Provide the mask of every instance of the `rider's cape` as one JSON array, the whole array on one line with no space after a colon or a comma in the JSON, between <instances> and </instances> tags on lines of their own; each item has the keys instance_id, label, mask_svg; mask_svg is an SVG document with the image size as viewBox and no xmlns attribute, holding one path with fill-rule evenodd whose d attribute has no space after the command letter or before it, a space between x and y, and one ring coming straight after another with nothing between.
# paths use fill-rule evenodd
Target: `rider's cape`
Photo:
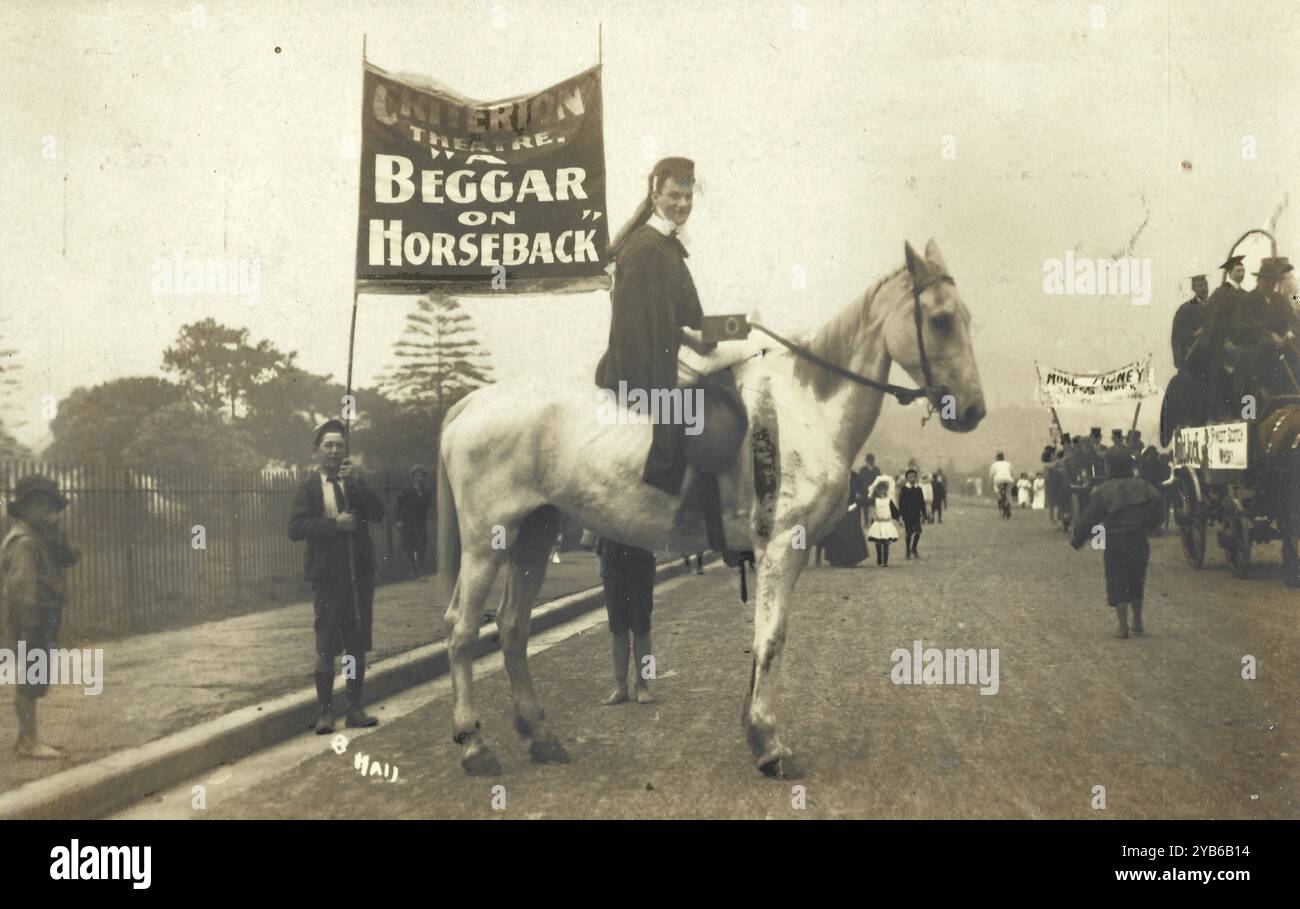
<instances>
[{"instance_id":1,"label":"rider's cape","mask_svg":"<svg viewBox=\"0 0 1300 909\"><path fill-rule=\"evenodd\" d=\"M595 381L598 386L618 393L619 382L625 382L629 392L638 389L648 395L652 390L677 387L680 327L701 328L703 315L696 289L684 260L687 254L680 241L647 224L636 229L619 252L614 286L611 294L612 316L608 347L597 367ZM653 441L642 479L673 495L679 491L685 470L683 426L657 421L653 428Z\"/></svg>"},{"instance_id":2,"label":"rider's cape","mask_svg":"<svg viewBox=\"0 0 1300 909\"><path fill-rule=\"evenodd\" d=\"M696 289L684 260L685 252L680 243L647 224L637 229L620 252L613 289L611 293L612 315L608 347L597 368L595 380L598 386L616 391L619 381L625 381L629 389L673 388L677 385L677 361L680 348L679 328L683 326L700 329L703 315Z\"/></svg>"}]
</instances>

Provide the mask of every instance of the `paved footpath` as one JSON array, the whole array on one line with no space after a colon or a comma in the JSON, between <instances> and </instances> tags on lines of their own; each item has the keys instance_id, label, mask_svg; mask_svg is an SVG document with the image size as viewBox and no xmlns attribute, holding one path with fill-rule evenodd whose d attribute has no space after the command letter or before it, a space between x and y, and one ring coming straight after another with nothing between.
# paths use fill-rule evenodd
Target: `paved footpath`
<instances>
[{"instance_id":1,"label":"paved footpath","mask_svg":"<svg viewBox=\"0 0 1300 909\"><path fill-rule=\"evenodd\" d=\"M80 644L84 648L104 648L103 692L91 697L75 686L53 686L38 708L42 738L69 751L67 759L54 761L16 760L9 749L17 733L11 686L0 686L0 792L132 746L137 746L246 706L312 686L313 646L313 603L305 602L169 631ZM371 663L442 639L445 607L436 578L382 585L376 592ZM564 552L562 565L550 565L540 600L545 601L600 585L594 556L586 551Z\"/></svg>"},{"instance_id":2,"label":"paved footpath","mask_svg":"<svg viewBox=\"0 0 1300 909\"><path fill-rule=\"evenodd\" d=\"M657 593L655 704L600 706L610 684L608 636L601 614L591 614L534 640L533 673L552 727L573 757L570 765L535 767L512 730L509 691L496 654L476 664L476 699L485 734L505 769L500 778L466 778L451 738L451 699L445 678L388 701L383 725L351 737L343 756L308 734L197 778L123 813L123 817L242 818L842 817L1293 818L1300 814L1297 715L1300 596L1277 581L1277 544L1258 550L1260 579L1235 580L1217 552L1200 573L1186 565L1174 535L1153 539L1145 637L1122 641L1112 638L1113 613L1105 607L1099 551L1072 551L1044 515L1022 510L1003 522L989 503L958 499L944 524L925 528L919 564L893 559L889 568L809 569L801 579L790 620L779 711L785 737L805 769L802 810L791 782L766 780L755 770L740 730L739 711L750 668L752 609L739 604L734 574L718 568L666 582ZM985 697L972 685L894 685L892 651L924 646L999 649L999 691ZM363 775L353 765L358 752L398 770L396 783ZM1242 655L1256 658L1258 679L1242 679ZM204 784L206 808L191 808L196 784Z\"/></svg>"}]
</instances>

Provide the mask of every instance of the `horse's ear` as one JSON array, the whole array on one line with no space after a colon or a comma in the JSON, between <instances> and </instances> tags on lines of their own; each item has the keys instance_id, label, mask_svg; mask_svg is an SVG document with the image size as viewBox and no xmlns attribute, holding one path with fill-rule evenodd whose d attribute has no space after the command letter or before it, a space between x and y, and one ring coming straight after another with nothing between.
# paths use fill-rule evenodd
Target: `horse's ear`
<instances>
[{"instance_id":1,"label":"horse's ear","mask_svg":"<svg viewBox=\"0 0 1300 909\"><path fill-rule=\"evenodd\" d=\"M927 244L925 252L925 258L932 263L939 266L944 273L949 273L948 268L938 247L934 240L930 239Z\"/></svg>"},{"instance_id":2,"label":"horse's ear","mask_svg":"<svg viewBox=\"0 0 1300 909\"><path fill-rule=\"evenodd\" d=\"M917 275L918 261L919 258L909 241L905 241L905 256L906 266L909 273L914 279Z\"/></svg>"}]
</instances>

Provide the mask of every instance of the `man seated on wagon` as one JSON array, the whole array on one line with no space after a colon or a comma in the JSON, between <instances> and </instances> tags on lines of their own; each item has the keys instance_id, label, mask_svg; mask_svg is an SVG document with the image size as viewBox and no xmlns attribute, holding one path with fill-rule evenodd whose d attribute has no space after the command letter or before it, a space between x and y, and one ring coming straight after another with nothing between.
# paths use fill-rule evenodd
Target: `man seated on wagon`
<instances>
[{"instance_id":1,"label":"man seated on wagon","mask_svg":"<svg viewBox=\"0 0 1300 909\"><path fill-rule=\"evenodd\" d=\"M1175 369L1182 369L1197 332L1202 326L1205 317L1208 292L1208 284L1205 274L1192 277L1191 282L1193 296L1183 303L1176 312L1172 323L1171 340Z\"/></svg>"},{"instance_id":2,"label":"man seated on wagon","mask_svg":"<svg viewBox=\"0 0 1300 909\"><path fill-rule=\"evenodd\" d=\"M1300 388L1296 384L1297 371L1300 367L1296 339L1300 332L1300 318L1291 304L1291 295L1295 290L1293 267L1284 257L1262 259L1255 289L1242 298L1233 329L1233 340L1236 346L1234 364L1237 398L1250 393L1261 399L1282 394L1300 394ZM1260 399L1260 413L1266 401Z\"/></svg>"},{"instance_id":3,"label":"man seated on wagon","mask_svg":"<svg viewBox=\"0 0 1300 909\"><path fill-rule=\"evenodd\" d=\"M1205 377L1210 417L1216 419L1238 416L1241 408L1239 396L1234 395L1232 372L1234 368L1232 360L1236 350L1235 334L1239 305L1246 295L1241 285L1245 275L1244 256L1230 256L1220 267L1225 273L1225 279L1209 298L1201 327L1185 359L1186 364Z\"/></svg>"}]
</instances>

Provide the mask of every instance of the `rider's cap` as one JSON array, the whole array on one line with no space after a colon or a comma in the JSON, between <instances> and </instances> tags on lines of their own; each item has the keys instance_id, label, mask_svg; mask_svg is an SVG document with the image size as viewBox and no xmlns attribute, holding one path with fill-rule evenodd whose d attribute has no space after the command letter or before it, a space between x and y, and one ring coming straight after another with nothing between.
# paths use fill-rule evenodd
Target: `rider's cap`
<instances>
[{"instance_id":1,"label":"rider's cap","mask_svg":"<svg viewBox=\"0 0 1300 909\"><path fill-rule=\"evenodd\" d=\"M683 157L666 157L657 162L650 175L650 191L652 192L656 190L661 179L667 177L689 182L694 181L694 162L690 159Z\"/></svg>"},{"instance_id":2,"label":"rider's cap","mask_svg":"<svg viewBox=\"0 0 1300 909\"><path fill-rule=\"evenodd\" d=\"M1245 256L1243 255L1238 255L1236 256L1230 256L1219 268L1223 270L1229 270L1234 267L1243 263Z\"/></svg>"},{"instance_id":3,"label":"rider's cap","mask_svg":"<svg viewBox=\"0 0 1300 909\"><path fill-rule=\"evenodd\" d=\"M318 449L324 436L328 433L339 433L346 437L347 433L346 425L340 420L336 419L331 419L324 422L316 431L313 437L313 447Z\"/></svg>"},{"instance_id":4,"label":"rider's cap","mask_svg":"<svg viewBox=\"0 0 1300 909\"><path fill-rule=\"evenodd\" d=\"M1266 257L1261 260L1260 271L1255 273L1256 277L1268 280L1277 278L1294 269L1286 257Z\"/></svg>"}]
</instances>

